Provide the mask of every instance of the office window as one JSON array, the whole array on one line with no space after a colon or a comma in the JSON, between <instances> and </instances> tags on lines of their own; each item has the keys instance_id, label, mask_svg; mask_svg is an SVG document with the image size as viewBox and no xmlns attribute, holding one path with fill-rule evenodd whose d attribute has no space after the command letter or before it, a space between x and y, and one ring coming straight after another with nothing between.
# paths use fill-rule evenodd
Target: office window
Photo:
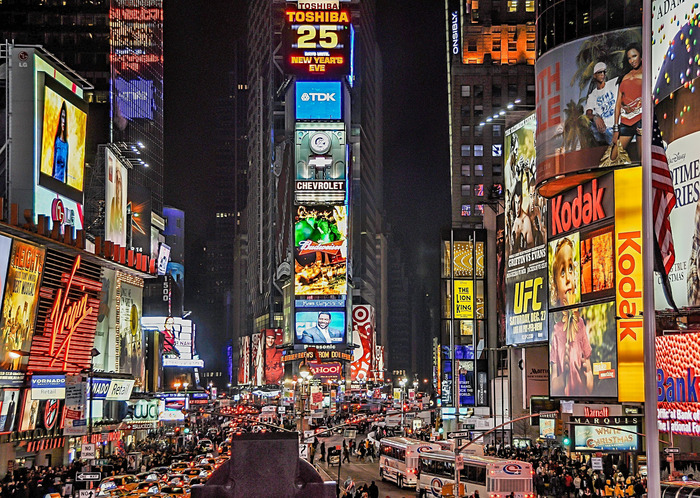
<instances>
[{"instance_id":1,"label":"office window","mask_svg":"<svg viewBox=\"0 0 700 498\"><path fill-rule=\"evenodd\" d=\"M482 157L483 155L483 145L477 144L478 145L474 145L474 156L477 157Z\"/></svg>"},{"instance_id":2,"label":"office window","mask_svg":"<svg viewBox=\"0 0 700 498\"><path fill-rule=\"evenodd\" d=\"M471 196L471 185L469 184L462 184L461 187L461 195L467 197Z\"/></svg>"},{"instance_id":3,"label":"office window","mask_svg":"<svg viewBox=\"0 0 700 498\"><path fill-rule=\"evenodd\" d=\"M502 125L498 124L494 124L492 128L492 136L495 138L499 138L501 137L502 129Z\"/></svg>"},{"instance_id":4,"label":"office window","mask_svg":"<svg viewBox=\"0 0 700 498\"><path fill-rule=\"evenodd\" d=\"M461 128L461 133L462 137L468 137L470 134L471 130L471 126L469 125L462 125Z\"/></svg>"},{"instance_id":5,"label":"office window","mask_svg":"<svg viewBox=\"0 0 700 498\"><path fill-rule=\"evenodd\" d=\"M507 4L508 6L508 12L515 12L517 11L518 1L516 0L508 0Z\"/></svg>"},{"instance_id":6,"label":"office window","mask_svg":"<svg viewBox=\"0 0 700 498\"><path fill-rule=\"evenodd\" d=\"M498 164L494 164L492 167L492 174L495 176L501 176L502 174L502 165Z\"/></svg>"},{"instance_id":7,"label":"office window","mask_svg":"<svg viewBox=\"0 0 700 498\"><path fill-rule=\"evenodd\" d=\"M483 176L483 164L476 164L474 167L474 172L475 176Z\"/></svg>"},{"instance_id":8,"label":"office window","mask_svg":"<svg viewBox=\"0 0 700 498\"><path fill-rule=\"evenodd\" d=\"M467 216L471 216L471 204L463 204L461 207L461 216L465 217Z\"/></svg>"},{"instance_id":9,"label":"office window","mask_svg":"<svg viewBox=\"0 0 700 498\"><path fill-rule=\"evenodd\" d=\"M476 196L483 197L484 193L484 185L482 184L476 184L474 187L474 195Z\"/></svg>"},{"instance_id":10,"label":"office window","mask_svg":"<svg viewBox=\"0 0 700 498\"><path fill-rule=\"evenodd\" d=\"M464 97L470 97L471 95L471 86L469 85L461 85L461 96Z\"/></svg>"},{"instance_id":11,"label":"office window","mask_svg":"<svg viewBox=\"0 0 700 498\"><path fill-rule=\"evenodd\" d=\"M467 164L462 164L461 167L461 175L466 177L470 177L471 175L471 165Z\"/></svg>"},{"instance_id":12,"label":"office window","mask_svg":"<svg viewBox=\"0 0 700 498\"><path fill-rule=\"evenodd\" d=\"M467 42L467 50L470 52L476 52L477 50L477 42L476 38L469 38Z\"/></svg>"},{"instance_id":13,"label":"office window","mask_svg":"<svg viewBox=\"0 0 700 498\"><path fill-rule=\"evenodd\" d=\"M479 216L483 216L484 214L484 205L482 204L476 204L475 207L475 214Z\"/></svg>"},{"instance_id":14,"label":"office window","mask_svg":"<svg viewBox=\"0 0 700 498\"><path fill-rule=\"evenodd\" d=\"M483 126L475 126L474 130L474 134L475 138L479 138L483 136L483 132L485 125Z\"/></svg>"},{"instance_id":15,"label":"office window","mask_svg":"<svg viewBox=\"0 0 700 498\"><path fill-rule=\"evenodd\" d=\"M479 99L483 98L483 86L481 85L474 85L473 90L474 88L474 95L475 99Z\"/></svg>"},{"instance_id":16,"label":"office window","mask_svg":"<svg viewBox=\"0 0 700 498\"><path fill-rule=\"evenodd\" d=\"M462 144L461 147L461 156L464 157L469 157L471 154L471 145L466 144Z\"/></svg>"},{"instance_id":17,"label":"office window","mask_svg":"<svg viewBox=\"0 0 700 498\"><path fill-rule=\"evenodd\" d=\"M480 121L484 114L482 105L475 105L474 108L474 120L479 121Z\"/></svg>"}]
</instances>

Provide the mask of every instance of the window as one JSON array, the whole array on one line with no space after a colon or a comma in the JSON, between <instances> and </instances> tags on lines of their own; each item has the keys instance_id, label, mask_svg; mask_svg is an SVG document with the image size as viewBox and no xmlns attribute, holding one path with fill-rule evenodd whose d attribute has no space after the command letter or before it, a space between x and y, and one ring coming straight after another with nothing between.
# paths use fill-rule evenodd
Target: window
<instances>
[{"instance_id":1,"label":"window","mask_svg":"<svg viewBox=\"0 0 700 498\"><path fill-rule=\"evenodd\" d=\"M508 101L512 103L513 102L518 98L518 85L516 84L508 84Z\"/></svg>"},{"instance_id":2,"label":"window","mask_svg":"<svg viewBox=\"0 0 700 498\"><path fill-rule=\"evenodd\" d=\"M471 86L469 85L461 85L461 96L464 97L470 97L471 95Z\"/></svg>"},{"instance_id":3,"label":"window","mask_svg":"<svg viewBox=\"0 0 700 498\"><path fill-rule=\"evenodd\" d=\"M467 42L467 50L470 52L476 52L477 50L477 42L476 38L469 38Z\"/></svg>"},{"instance_id":4,"label":"window","mask_svg":"<svg viewBox=\"0 0 700 498\"><path fill-rule=\"evenodd\" d=\"M483 86L481 85L474 85L473 90L474 88L474 97L477 99L482 99L483 97Z\"/></svg>"},{"instance_id":5,"label":"window","mask_svg":"<svg viewBox=\"0 0 700 498\"><path fill-rule=\"evenodd\" d=\"M461 175L466 177L470 177L471 175L471 165L467 164L462 164L461 167Z\"/></svg>"},{"instance_id":6,"label":"window","mask_svg":"<svg viewBox=\"0 0 700 498\"><path fill-rule=\"evenodd\" d=\"M535 105L535 86L534 84L532 85L527 85L526 94L526 104L529 105Z\"/></svg>"},{"instance_id":7,"label":"window","mask_svg":"<svg viewBox=\"0 0 700 498\"><path fill-rule=\"evenodd\" d=\"M475 105L474 108L474 119L476 120L480 120L483 116L483 105Z\"/></svg>"},{"instance_id":8,"label":"window","mask_svg":"<svg viewBox=\"0 0 700 498\"><path fill-rule=\"evenodd\" d=\"M461 133L462 137L469 137L471 130L471 126L469 125L462 125L461 128Z\"/></svg>"},{"instance_id":9,"label":"window","mask_svg":"<svg viewBox=\"0 0 700 498\"><path fill-rule=\"evenodd\" d=\"M475 214L479 216L483 216L484 214L484 205L482 204L476 204L475 207Z\"/></svg>"},{"instance_id":10,"label":"window","mask_svg":"<svg viewBox=\"0 0 700 498\"><path fill-rule=\"evenodd\" d=\"M484 195L484 185L482 184L476 184L474 190L474 195L479 197L483 197Z\"/></svg>"},{"instance_id":11,"label":"window","mask_svg":"<svg viewBox=\"0 0 700 498\"><path fill-rule=\"evenodd\" d=\"M483 134L484 126L475 126L474 131L474 136L477 138L479 138L483 136Z\"/></svg>"},{"instance_id":12,"label":"window","mask_svg":"<svg viewBox=\"0 0 700 498\"><path fill-rule=\"evenodd\" d=\"M498 124L494 124L492 130L492 136L495 138L500 138L501 136L502 129L502 125Z\"/></svg>"},{"instance_id":13,"label":"window","mask_svg":"<svg viewBox=\"0 0 700 498\"><path fill-rule=\"evenodd\" d=\"M508 0L507 4L508 6L508 12L516 12L517 10L518 1L516 0Z\"/></svg>"},{"instance_id":14,"label":"window","mask_svg":"<svg viewBox=\"0 0 700 498\"><path fill-rule=\"evenodd\" d=\"M464 157L469 157L471 154L471 145L466 144L462 144L461 147L461 156Z\"/></svg>"},{"instance_id":15,"label":"window","mask_svg":"<svg viewBox=\"0 0 700 498\"><path fill-rule=\"evenodd\" d=\"M463 204L461 207L461 216L465 217L467 216L471 216L471 204Z\"/></svg>"},{"instance_id":16,"label":"window","mask_svg":"<svg viewBox=\"0 0 700 498\"><path fill-rule=\"evenodd\" d=\"M483 164L476 164L474 167L474 172L475 176L483 176Z\"/></svg>"},{"instance_id":17,"label":"window","mask_svg":"<svg viewBox=\"0 0 700 498\"><path fill-rule=\"evenodd\" d=\"M501 99L502 92L501 90L501 86L499 85L493 85L492 88L492 97L494 101L498 100L499 102Z\"/></svg>"},{"instance_id":18,"label":"window","mask_svg":"<svg viewBox=\"0 0 700 498\"><path fill-rule=\"evenodd\" d=\"M471 196L471 185L469 184L462 184L461 187L461 195L466 197Z\"/></svg>"},{"instance_id":19,"label":"window","mask_svg":"<svg viewBox=\"0 0 700 498\"><path fill-rule=\"evenodd\" d=\"M525 8L526 12L534 12L535 10L535 4L534 0L525 0Z\"/></svg>"},{"instance_id":20,"label":"window","mask_svg":"<svg viewBox=\"0 0 700 498\"><path fill-rule=\"evenodd\" d=\"M527 50L530 51L534 51L535 49L535 42L536 34L535 27L533 26L528 26L527 29L526 37L527 45Z\"/></svg>"},{"instance_id":21,"label":"window","mask_svg":"<svg viewBox=\"0 0 700 498\"><path fill-rule=\"evenodd\" d=\"M461 109L461 113L462 117L469 117L471 108L469 105L462 105L460 111Z\"/></svg>"},{"instance_id":22,"label":"window","mask_svg":"<svg viewBox=\"0 0 700 498\"><path fill-rule=\"evenodd\" d=\"M502 174L502 165L498 164L494 164L492 167L492 174L495 176L501 176Z\"/></svg>"},{"instance_id":23,"label":"window","mask_svg":"<svg viewBox=\"0 0 700 498\"><path fill-rule=\"evenodd\" d=\"M495 52L500 52L501 50L501 37L500 28L493 28L492 39L492 51Z\"/></svg>"},{"instance_id":24,"label":"window","mask_svg":"<svg viewBox=\"0 0 700 498\"><path fill-rule=\"evenodd\" d=\"M482 157L483 155L483 145L479 145L474 145L474 156L477 157Z\"/></svg>"},{"instance_id":25,"label":"window","mask_svg":"<svg viewBox=\"0 0 700 498\"><path fill-rule=\"evenodd\" d=\"M509 26L508 29L508 51L513 52L517 51L517 34L516 27L514 26Z\"/></svg>"}]
</instances>

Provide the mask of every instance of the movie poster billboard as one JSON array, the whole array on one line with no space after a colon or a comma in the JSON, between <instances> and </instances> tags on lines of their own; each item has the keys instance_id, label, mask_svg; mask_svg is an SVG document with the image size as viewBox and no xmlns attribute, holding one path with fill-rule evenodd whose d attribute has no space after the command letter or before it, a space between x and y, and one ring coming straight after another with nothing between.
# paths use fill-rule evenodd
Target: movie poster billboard
<instances>
[{"instance_id":1,"label":"movie poster billboard","mask_svg":"<svg viewBox=\"0 0 700 498\"><path fill-rule=\"evenodd\" d=\"M373 378L374 361L375 351L375 338L376 314L373 306L369 305L354 305L352 311L352 340L355 347L353 351L353 359L351 363L351 381L366 381Z\"/></svg>"},{"instance_id":2,"label":"movie poster billboard","mask_svg":"<svg viewBox=\"0 0 700 498\"><path fill-rule=\"evenodd\" d=\"M128 246L137 253L141 253L145 255L150 255L151 247L151 196L149 190L142 186L134 185L127 190L127 221L129 222L127 228L127 238Z\"/></svg>"},{"instance_id":3,"label":"movie poster billboard","mask_svg":"<svg viewBox=\"0 0 700 498\"><path fill-rule=\"evenodd\" d=\"M157 330L163 334L163 350L162 363L163 367L200 368L204 368L204 361L197 356L195 347L196 331L195 324L190 320L170 316L168 317L142 317L141 322L143 330Z\"/></svg>"},{"instance_id":4,"label":"movie poster billboard","mask_svg":"<svg viewBox=\"0 0 700 498\"><path fill-rule=\"evenodd\" d=\"M283 342L283 333L282 329L267 329L264 331L265 345L265 365L264 370L265 384L277 384L283 379L284 373L284 368L281 360L283 351L280 347Z\"/></svg>"},{"instance_id":5,"label":"movie poster billboard","mask_svg":"<svg viewBox=\"0 0 700 498\"><path fill-rule=\"evenodd\" d=\"M505 327L507 345L519 345L547 341L546 260L547 220L546 201L535 188L536 165L535 148L535 137L536 119L534 113L505 132L505 224L504 241L506 258L505 267L506 322Z\"/></svg>"},{"instance_id":6,"label":"movie poster billboard","mask_svg":"<svg viewBox=\"0 0 700 498\"><path fill-rule=\"evenodd\" d=\"M31 390L25 390L24 395L24 400L20 418L19 431L25 431L34 430L37 426L37 420L39 413L39 400L33 398L31 394Z\"/></svg>"},{"instance_id":7,"label":"movie poster billboard","mask_svg":"<svg viewBox=\"0 0 700 498\"><path fill-rule=\"evenodd\" d=\"M2 394L2 403L0 406L0 433L10 433L15 430L16 418L17 413L20 402L20 393L19 389L3 389Z\"/></svg>"},{"instance_id":8,"label":"movie poster billboard","mask_svg":"<svg viewBox=\"0 0 700 498\"><path fill-rule=\"evenodd\" d=\"M28 357L11 358L9 353L14 350L29 351L35 327L38 300L45 255L45 248L33 245L18 239L14 239L10 255L3 302L2 317L0 324L0 330L4 339L0 344L0 370L23 370L26 366Z\"/></svg>"},{"instance_id":9,"label":"movie poster billboard","mask_svg":"<svg viewBox=\"0 0 700 498\"><path fill-rule=\"evenodd\" d=\"M338 206L298 206L295 216L295 247L294 251L295 261L295 296L311 295L345 295L347 291L347 237L348 223L346 205Z\"/></svg>"},{"instance_id":10,"label":"movie poster billboard","mask_svg":"<svg viewBox=\"0 0 700 498\"><path fill-rule=\"evenodd\" d=\"M250 336L244 336L239 338L239 357L238 380L238 385L249 384L250 382Z\"/></svg>"},{"instance_id":11,"label":"movie poster billboard","mask_svg":"<svg viewBox=\"0 0 700 498\"><path fill-rule=\"evenodd\" d=\"M143 382L145 375L145 346L143 330L141 325L143 288L120 279L118 273L117 300L119 304L117 323L117 330L119 357L119 372L133 375L137 382Z\"/></svg>"},{"instance_id":12,"label":"movie poster billboard","mask_svg":"<svg viewBox=\"0 0 700 498\"><path fill-rule=\"evenodd\" d=\"M668 275L673 297L678 308L700 306L700 170L697 166L700 156L697 144L700 128L700 120L696 112L700 105L700 94L697 90L697 58L700 54L700 48L697 44L697 8L694 3L674 2L663 4L655 0L656 7L652 21L652 42L651 53L653 94L655 106L655 113L666 150L666 156L675 194L675 205L669 217L676 259ZM671 308L665 297L662 289L660 277L656 274L655 297L655 309Z\"/></svg>"},{"instance_id":13,"label":"movie poster billboard","mask_svg":"<svg viewBox=\"0 0 700 498\"><path fill-rule=\"evenodd\" d=\"M105 150L105 186L106 190L105 195L105 240L110 241L122 247L127 247L127 196L128 170L118 159L116 155L107 147Z\"/></svg>"},{"instance_id":14,"label":"movie poster billboard","mask_svg":"<svg viewBox=\"0 0 700 498\"><path fill-rule=\"evenodd\" d=\"M536 181L542 195L549 197L599 175L599 169L639 162L640 151L635 129L641 124L641 84L635 78L641 78L641 28L633 27L581 38L559 46L545 53L535 64L537 92ZM621 146L611 147L614 141L619 141ZM616 133L615 126L620 128Z\"/></svg>"},{"instance_id":15,"label":"movie poster billboard","mask_svg":"<svg viewBox=\"0 0 700 498\"><path fill-rule=\"evenodd\" d=\"M700 345L700 331L659 336L656 337L656 361L658 404L658 427L660 431L696 437L700 436L700 426L697 422L700 418L700 404L696 387L700 381L700 356L698 352Z\"/></svg>"}]
</instances>

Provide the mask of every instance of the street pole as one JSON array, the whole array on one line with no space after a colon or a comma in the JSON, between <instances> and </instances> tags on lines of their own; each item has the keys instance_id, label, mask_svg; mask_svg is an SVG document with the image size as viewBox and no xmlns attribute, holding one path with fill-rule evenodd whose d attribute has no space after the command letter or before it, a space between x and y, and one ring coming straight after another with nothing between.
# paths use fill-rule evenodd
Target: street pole
<instances>
[{"instance_id":1,"label":"street pole","mask_svg":"<svg viewBox=\"0 0 700 498\"><path fill-rule=\"evenodd\" d=\"M653 264L654 258L654 235L652 185L652 174L651 170L652 156L651 146L653 122L653 112L651 63L642 64L642 79L643 83L642 100L642 155L643 249L643 286L644 380L645 415L644 419L646 438L647 478L648 497L660 496L660 472L659 439L657 421L657 381L655 341L656 335ZM643 0L642 39L647 54L651 53L652 23L652 0Z\"/></svg>"}]
</instances>

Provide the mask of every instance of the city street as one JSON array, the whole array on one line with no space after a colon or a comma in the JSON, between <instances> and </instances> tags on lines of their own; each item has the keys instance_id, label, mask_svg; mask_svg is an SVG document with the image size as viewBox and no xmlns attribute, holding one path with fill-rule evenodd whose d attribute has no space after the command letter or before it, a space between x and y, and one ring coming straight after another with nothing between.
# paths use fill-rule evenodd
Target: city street
<instances>
[{"instance_id":1,"label":"city street","mask_svg":"<svg viewBox=\"0 0 700 498\"><path fill-rule=\"evenodd\" d=\"M351 463L344 462L340 469L340 482L342 486L348 476L352 477L356 484L356 488L365 483L369 484L374 480L379 489L379 496L383 498L386 497L396 498L403 497L414 497L416 492L412 489L399 490L397 486L390 482L384 482L379 478L378 465L378 458L373 462L359 462L355 457L351 457ZM338 480L338 466L328 466L327 463L316 461L315 465L325 480Z\"/></svg>"}]
</instances>

